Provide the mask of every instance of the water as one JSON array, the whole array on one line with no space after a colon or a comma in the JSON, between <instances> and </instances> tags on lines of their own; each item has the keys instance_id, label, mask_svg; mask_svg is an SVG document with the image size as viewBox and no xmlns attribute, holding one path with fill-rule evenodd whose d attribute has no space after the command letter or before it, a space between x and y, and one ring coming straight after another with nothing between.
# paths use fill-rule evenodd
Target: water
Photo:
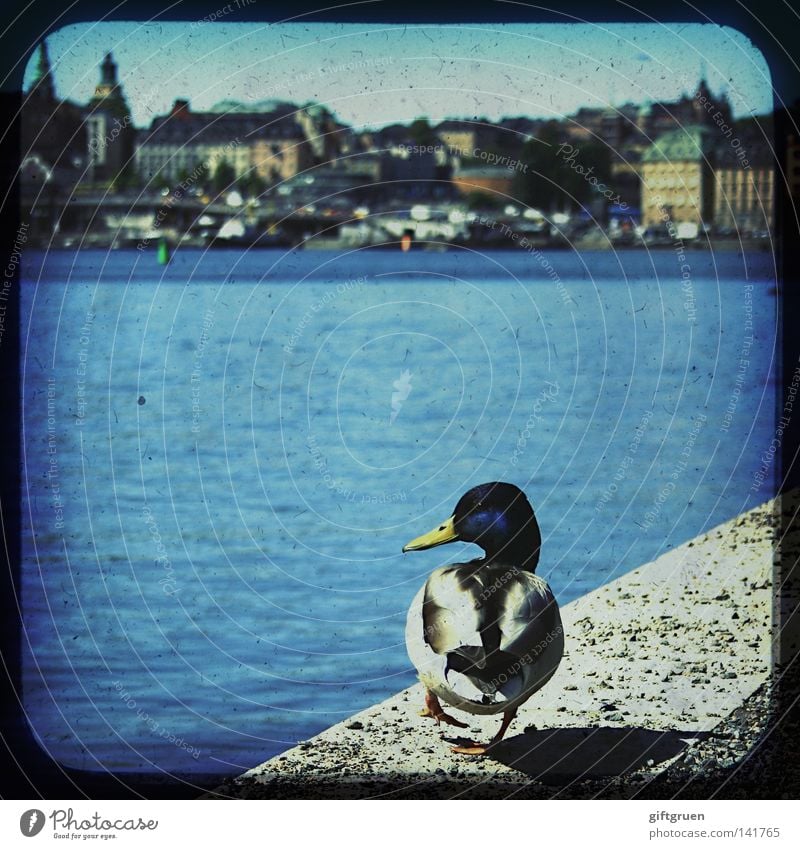
<instances>
[{"instance_id":1,"label":"water","mask_svg":"<svg viewBox=\"0 0 800 849\"><path fill-rule=\"evenodd\" d=\"M23 292L24 450L23 602L27 635L24 704L40 743L64 765L88 769L238 773L414 681L402 640L406 607L429 571L443 563L476 555L477 549L459 544L404 556L401 545L449 515L460 493L483 480L509 479L526 489L537 511L544 539L540 570L564 604L771 496L774 468L761 458L774 435L776 303L769 255L654 253L547 253L541 260L523 251L479 253L461 250L444 253L181 251L164 270L150 253L86 251L27 255Z\"/></svg>"}]
</instances>

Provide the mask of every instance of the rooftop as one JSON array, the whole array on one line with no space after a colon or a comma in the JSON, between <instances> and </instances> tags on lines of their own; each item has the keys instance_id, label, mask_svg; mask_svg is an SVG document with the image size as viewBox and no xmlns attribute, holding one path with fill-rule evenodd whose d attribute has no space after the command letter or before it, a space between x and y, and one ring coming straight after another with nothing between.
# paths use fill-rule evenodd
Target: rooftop
<instances>
[{"instance_id":1,"label":"rooftop","mask_svg":"<svg viewBox=\"0 0 800 849\"><path fill-rule=\"evenodd\" d=\"M196 113L191 111L188 102L179 100L175 104L170 114L154 118L149 128L139 132L142 142L187 144L193 142L211 143L228 142L234 139L244 142L262 139L304 139L304 133L291 112L287 112L285 108L279 108L269 112L238 112L218 113L208 112Z\"/></svg>"},{"instance_id":2,"label":"rooftop","mask_svg":"<svg viewBox=\"0 0 800 849\"><path fill-rule=\"evenodd\" d=\"M699 125L686 125L679 129L670 131L660 136L645 152L642 158L643 163L700 161L707 158L713 147L712 133L706 128Z\"/></svg>"}]
</instances>

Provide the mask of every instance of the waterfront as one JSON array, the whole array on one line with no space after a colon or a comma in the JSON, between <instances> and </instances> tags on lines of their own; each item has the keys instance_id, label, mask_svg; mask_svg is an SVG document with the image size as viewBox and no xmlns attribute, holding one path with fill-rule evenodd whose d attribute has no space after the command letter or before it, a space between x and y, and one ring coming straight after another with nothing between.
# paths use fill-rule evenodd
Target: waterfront
<instances>
[{"instance_id":1,"label":"waterfront","mask_svg":"<svg viewBox=\"0 0 800 849\"><path fill-rule=\"evenodd\" d=\"M526 489L537 511L544 538L541 571L564 604L770 497L775 468L764 459L774 438L776 293L769 255L648 252L470 252L178 251L165 269L148 253L90 251L24 255L23 297L24 520L25 706L38 737L58 760L75 767L236 773L413 682L403 643L404 611L429 570L472 550L440 550L412 559L399 554L402 544L450 510L461 492L482 480L509 479Z\"/></svg>"}]
</instances>

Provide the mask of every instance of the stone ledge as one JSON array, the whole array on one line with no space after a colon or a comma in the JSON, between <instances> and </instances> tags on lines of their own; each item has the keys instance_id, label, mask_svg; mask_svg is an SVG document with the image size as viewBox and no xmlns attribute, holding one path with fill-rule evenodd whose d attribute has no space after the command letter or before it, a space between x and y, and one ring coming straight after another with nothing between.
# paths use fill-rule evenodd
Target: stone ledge
<instances>
[{"instance_id":1,"label":"stone ledge","mask_svg":"<svg viewBox=\"0 0 800 849\"><path fill-rule=\"evenodd\" d=\"M562 608L567 643L564 660L549 684L523 705L504 742L488 757L470 758L453 754L449 748L459 731L417 716L423 700L419 684L363 711L221 786L212 795L237 798L498 797L534 798L636 795L646 785L654 788L672 765L691 763L691 749L712 738L715 727L746 703L763 698L770 672L772 568L776 521L772 500L696 538ZM489 740L499 722L497 717L466 717L471 727L460 733Z\"/></svg>"}]
</instances>

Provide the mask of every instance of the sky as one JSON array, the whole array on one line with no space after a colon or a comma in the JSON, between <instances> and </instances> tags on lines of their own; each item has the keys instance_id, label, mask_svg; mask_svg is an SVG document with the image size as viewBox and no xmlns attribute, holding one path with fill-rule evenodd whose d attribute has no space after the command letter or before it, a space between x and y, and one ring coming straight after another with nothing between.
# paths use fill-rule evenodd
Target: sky
<instances>
[{"instance_id":1,"label":"sky","mask_svg":"<svg viewBox=\"0 0 800 849\"><path fill-rule=\"evenodd\" d=\"M498 119L504 116L563 117L584 106L618 106L626 102L670 101L694 90L703 73L715 95L727 94L737 118L772 110L771 78L764 58L745 36L732 29L711 24L639 25L557 24L465 25L313 24L292 23L273 25L235 22L235 6L231 12L214 21L145 24L105 22L70 25L51 34L47 40L58 95L83 104L92 96L104 54L112 51L135 125L147 126L155 115L166 113L176 98L187 98L198 112L226 98L249 102L267 99L324 103L343 121L358 127L374 127L426 117L433 121L456 117ZM26 69L25 84L29 84L34 65L33 58Z\"/></svg>"}]
</instances>

